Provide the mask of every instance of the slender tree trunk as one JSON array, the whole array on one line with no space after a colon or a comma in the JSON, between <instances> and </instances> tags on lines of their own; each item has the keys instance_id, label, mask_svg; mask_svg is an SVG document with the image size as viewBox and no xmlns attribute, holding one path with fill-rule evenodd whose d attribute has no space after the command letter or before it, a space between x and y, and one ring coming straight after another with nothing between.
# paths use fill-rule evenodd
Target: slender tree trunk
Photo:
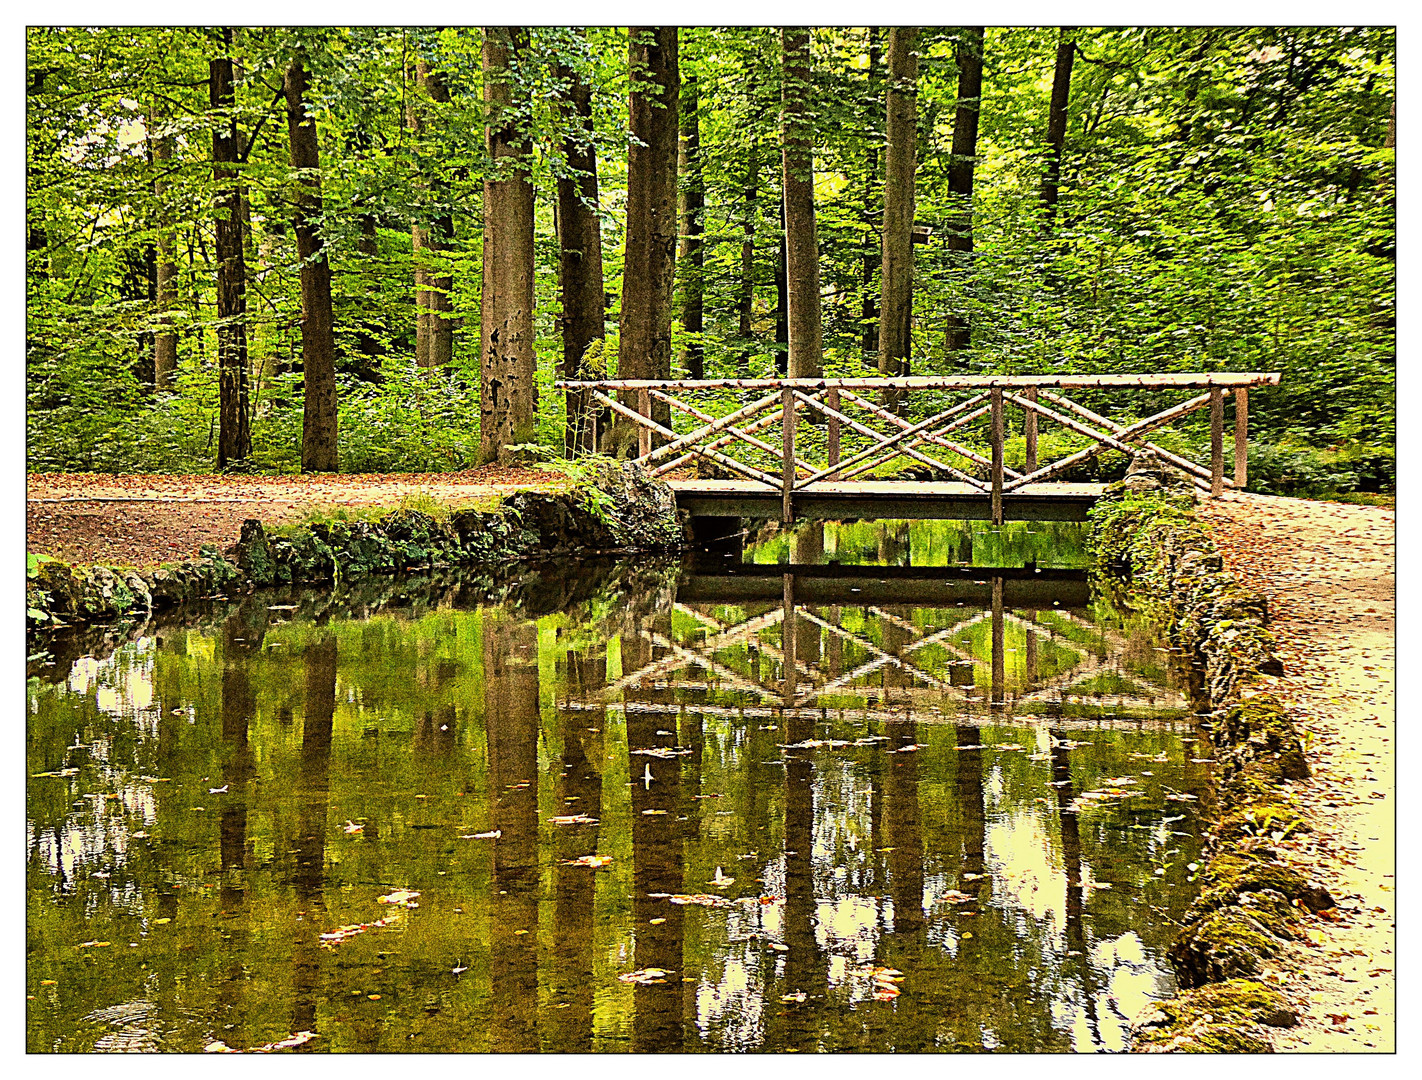
<instances>
[{"instance_id":1,"label":"slender tree trunk","mask_svg":"<svg viewBox=\"0 0 1422 1080\"><path fill-rule=\"evenodd\" d=\"M876 351L878 342L879 301L873 287L874 274L881 262L881 245L872 241L877 235L878 197L879 143L871 135L865 153L865 181L863 219L866 228L861 277L861 315L862 349L866 354ZM878 97L879 70L882 62L882 52L880 44L880 27L868 27L868 65L866 79L868 100L873 101Z\"/></svg>"},{"instance_id":2,"label":"slender tree trunk","mask_svg":"<svg viewBox=\"0 0 1422 1080\"><path fill-rule=\"evenodd\" d=\"M949 170L949 189L955 205L948 232L947 246L950 251L964 253L954 259L955 265L961 258L963 275L970 279L972 269L973 233L973 186L981 101L983 54L985 27L965 27L962 31L957 53L959 71L957 101L954 123L951 164ZM947 320L946 343L949 352L967 350L972 343L969 320L964 312L950 312Z\"/></svg>"},{"instance_id":3,"label":"slender tree trunk","mask_svg":"<svg viewBox=\"0 0 1422 1080\"><path fill-rule=\"evenodd\" d=\"M743 188L742 230L743 234L739 288L737 299L738 335L742 342L740 354L740 373L746 374L753 332L755 230L756 226L759 167L758 146L753 138L747 144L745 177Z\"/></svg>"},{"instance_id":4,"label":"slender tree trunk","mask_svg":"<svg viewBox=\"0 0 1422 1080\"><path fill-rule=\"evenodd\" d=\"M886 102L885 204L882 240L882 297L879 327L879 371L889 377L908 374L911 351L911 322L913 278L912 227L915 209L915 156L917 76L917 27L895 27L890 29ZM884 405L897 411L902 408L903 392L885 391Z\"/></svg>"},{"instance_id":5,"label":"slender tree trunk","mask_svg":"<svg viewBox=\"0 0 1422 1080\"><path fill-rule=\"evenodd\" d=\"M786 208L783 187L777 210L779 225L777 259L775 266L776 310L776 344L775 363L777 374L782 377L787 374L788 366L789 336L787 250L785 219Z\"/></svg>"},{"instance_id":6,"label":"slender tree trunk","mask_svg":"<svg viewBox=\"0 0 1422 1080\"><path fill-rule=\"evenodd\" d=\"M301 259L302 343L304 386L302 472L339 472L334 335L330 268L317 224L323 211L317 132L314 119L307 116L308 78L301 59L296 57L286 70L284 82L292 169L299 170L294 223L298 253Z\"/></svg>"},{"instance_id":7,"label":"slender tree trunk","mask_svg":"<svg viewBox=\"0 0 1422 1080\"><path fill-rule=\"evenodd\" d=\"M533 328L534 198L530 175L531 149L526 132L519 129L509 68L526 57L530 39L525 27L485 27L483 41L484 99L489 110L486 132L486 146L493 165L485 180L481 341L481 459L494 460L503 446L533 440L535 412Z\"/></svg>"},{"instance_id":8,"label":"slender tree trunk","mask_svg":"<svg viewBox=\"0 0 1422 1080\"><path fill-rule=\"evenodd\" d=\"M360 213L359 218L360 233L356 241L356 250L361 257L366 283L364 288L366 301L357 336L357 347L360 358L360 377L367 381L376 381L379 377L378 357L385 351L376 332L379 326L370 309L378 300L380 290L378 280L372 281L370 275L378 258L377 224L375 216L370 213Z\"/></svg>"},{"instance_id":9,"label":"slender tree trunk","mask_svg":"<svg viewBox=\"0 0 1422 1080\"><path fill-rule=\"evenodd\" d=\"M1042 182L1040 199L1043 209L1041 231L1046 235L1052 231L1058 197L1067 121L1071 75L1076 48L1076 27L1061 27L1055 63L1047 131L1047 166Z\"/></svg>"},{"instance_id":10,"label":"slender tree trunk","mask_svg":"<svg viewBox=\"0 0 1422 1080\"><path fill-rule=\"evenodd\" d=\"M166 314L176 308L178 301L177 292L176 239L170 225L172 214L165 204L170 184L161 174L173 157L173 138L165 135L152 140L152 154L155 167L154 194L160 220L156 244L156 290L155 305L160 314L158 322L162 325L171 325L171 317ZM170 389L177 362L177 334L170 331L159 331L154 334L154 389L161 392ZM155 115L155 120L161 124L161 118Z\"/></svg>"},{"instance_id":11,"label":"slender tree trunk","mask_svg":"<svg viewBox=\"0 0 1422 1080\"><path fill-rule=\"evenodd\" d=\"M814 193L812 125L809 106L811 67L810 34L807 27L782 29L782 133L787 251L789 342L788 374L793 378L819 377L823 372L820 279Z\"/></svg>"},{"instance_id":12,"label":"slender tree trunk","mask_svg":"<svg viewBox=\"0 0 1422 1080\"><path fill-rule=\"evenodd\" d=\"M416 358L418 366L426 368L447 368L452 362L453 347L452 298L453 278L439 267L444 253L451 248L453 236L453 219L447 208L427 224L415 224L412 229L412 245L415 263L416 293ZM427 61L422 57L416 61L416 76L419 89L437 105L449 103L450 95L441 75L431 69ZM418 100L411 100L408 109L411 130L418 135L427 128ZM448 198L448 184L439 178L426 178L425 185L435 200L444 205Z\"/></svg>"},{"instance_id":13,"label":"slender tree trunk","mask_svg":"<svg viewBox=\"0 0 1422 1080\"><path fill-rule=\"evenodd\" d=\"M560 247L560 278L563 296L562 336L563 350L561 373L567 380L587 376L582 364L592 343L605 339L604 293L596 148L593 141L592 90L581 72L560 62L556 75L569 87L562 107L569 134L564 139L564 153L573 175L558 178L558 235ZM566 396L565 455L594 450L590 410L592 404L585 393L569 391Z\"/></svg>"},{"instance_id":14,"label":"slender tree trunk","mask_svg":"<svg viewBox=\"0 0 1422 1080\"><path fill-rule=\"evenodd\" d=\"M212 108L220 113L213 136L214 179L218 188L215 233L217 280L219 407L218 470L243 464L250 454L245 290L246 276L242 239L241 196L237 167L240 161L240 142L236 127L232 59L227 55L209 61L209 98ZM233 40L232 28L223 29L224 45L230 50Z\"/></svg>"},{"instance_id":15,"label":"slender tree trunk","mask_svg":"<svg viewBox=\"0 0 1422 1080\"><path fill-rule=\"evenodd\" d=\"M703 330L704 271L704 214L705 196L700 147L698 85L696 77L689 77L684 82L680 97L680 115L679 172L682 179L680 245L677 258L682 268L682 325L685 332L698 337L688 342L683 352L682 363L690 379L701 379L704 371L704 347L699 337Z\"/></svg>"},{"instance_id":16,"label":"slender tree trunk","mask_svg":"<svg viewBox=\"0 0 1422 1080\"><path fill-rule=\"evenodd\" d=\"M629 150L627 190L627 225L618 372L620 378L670 378L671 366L671 309L677 231L676 206L677 133L679 110L678 32L676 27L630 27L629 69L634 87L629 96L629 126L633 142ZM670 407L655 403L652 412L657 421L670 427Z\"/></svg>"}]
</instances>

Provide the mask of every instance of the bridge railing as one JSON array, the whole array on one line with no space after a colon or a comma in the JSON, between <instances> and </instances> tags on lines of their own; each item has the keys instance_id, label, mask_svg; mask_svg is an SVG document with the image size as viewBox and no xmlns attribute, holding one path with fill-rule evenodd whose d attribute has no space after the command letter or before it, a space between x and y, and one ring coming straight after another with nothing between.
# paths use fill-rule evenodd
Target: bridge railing
<instances>
[{"instance_id":1,"label":"bridge railing","mask_svg":"<svg viewBox=\"0 0 1422 1080\"><path fill-rule=\"evenodd\" d=\"M795 493L850 482L901 458L991 496L993 521L1002 522L1002 499L1031 485L1048 482L1106 452L1148 450L1185 472L1200 489L1216 497L1247 482L1248 392L1251 387L1278 385L1280 373L1192 373L1176 374L1041 375L877 378L562 381L555 384L590 404L578 421L588 428L575 443L607 449L618 430L637 440L636 458L661 477L676 472L699 457L756 486L782 492L787 521ZM1196 391L1184 400L1142 418L1120 423L1069 398L1065 391ZM1158 445L1149 436L1174 421L1205 407L1210 410L1210 462L1200 463ZM1038 460L1038 426L1044 419L1090 440L1086 446L1044 464ZM1021 469L1006 465L1007 409L1021 411L1024 448ZM1224 476L1225 395L1234 395L1234 476ZM966 438L966 430L986 419L986 450ZM912 399L921 420L903 416Z\"/></svg>"}]
</instances>

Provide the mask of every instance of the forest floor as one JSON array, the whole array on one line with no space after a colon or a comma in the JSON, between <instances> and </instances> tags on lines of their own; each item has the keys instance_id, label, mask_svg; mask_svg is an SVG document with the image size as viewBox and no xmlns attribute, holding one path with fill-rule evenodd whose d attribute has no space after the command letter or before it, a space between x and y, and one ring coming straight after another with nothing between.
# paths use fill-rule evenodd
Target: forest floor
<instances>
[{"instance_id":1,"label":"forest floor","mask_svg":"<svg viewBox=\"0 0 1422 1080\"><path fill-rule=\"evenodd\" d=\"M1309 942L1286 961L1282 988L1299 1010L1300 1025L1277 1033L1278 1050L1313 1052L1393 1052L1395 1045L1396 788L1395 783L1395 513L1389 509L1243 494L1201 504L1200 515L1210 525L1227 565L1246 586L1266 596L1285 675L1262 680L1289 708L1303 736L1313 777L1303 783L1301 803L1311 828L1275 845L1330 890L1336 902L1336 920L1322 919L1308 930Z\"/></svg>"},{"instance_id":2,"label":"forest floor","mask_svg":"<svg viewBox=\"0 0 1422 1080\"><path fill-rule=\"evenodd\" d=\"M267 526L298 523L310 517L395 507L411 503L422 509L428 498L450 506L480 504L517 491L562 487L568 482L560 473L538 469L485 466L475 470L442 474L389 474L289 476L32 474L27 477L27 548L78 565L97 564L145 569L196 557L203 543L224 548L238 540L243 520L254 517Z\"/></svg>"}]
</instances>

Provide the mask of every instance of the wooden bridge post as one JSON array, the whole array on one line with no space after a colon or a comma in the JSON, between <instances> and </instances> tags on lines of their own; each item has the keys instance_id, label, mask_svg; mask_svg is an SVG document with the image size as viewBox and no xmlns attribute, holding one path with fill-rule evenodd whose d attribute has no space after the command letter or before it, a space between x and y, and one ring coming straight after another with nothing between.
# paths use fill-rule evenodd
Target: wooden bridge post
<instances>
[{"instance_id":1,"label":"wooden bridge post","mask_svg":"<svg viewBox=\"0 0 1422 1080\"><path fill-rule=\"evenodd\" d=\"M638 425L638 445L639 457L646 457L652 450L652 433L648 427ZM640 388L638 392L638 399L637 410L640 415L650 419L652 414L650 396L648 388Z\"/></svg>"},{"instance_id":2,"label":"wooden bridge post","mask_svg":"<svg viewBox=\"0 0 1422 1080\"><path fill-rule=\"evenodd\" d=\"M828 465L832 467L838 464L840 459L840 438L841 432L839 418L830 415L827 419L827 445ZM832 388L826 392L826 404L836 412L840 410L840 397L838 389ZM838 479L838 473L831 473L825 478L832 482Z\"/></svg>"},{"instance_id":3,"label":"wooden bridge post","mask_svg":"<svg viewBox=\"0 0 1422 1080\"><path fill-rule=\"evenodd\" d=\"M1236 491L1242 491L1247 485L1247 440L1248 418L1248 388L1239 387L1234 390L1235 400L1235 446L1234 483Z\"/></svg>"},{"instance_id":4,"label":"wooden bridge post","mask_svg":"<svg viewBox=\"0 0 1422 1080\"><path fill-rule=\"evenodd\" d=\"M793 521L792 501L793 497L793 487L796 476L795 455L796 404L793 390L786 386L782 391L782 428L783 432L782 455L782 488L783 492L782 521L787 524Z\"/></svg>"},{"instance_id":5,"label":"wooden bridge post","mask_svg":"<svg viewBox=\"0 0 1422 1080\"><path fill-rule=\"evenodd\" d=\"M1004 408L1003 389L995 387L990 390L991 432L991 517L993 526L1001 526L1004 522L1003 513L1004 417L1003 412Z\"/></svg>"},{"instance_id":6,"label":"wooden bridge post","mask_svg":"<svg viewBox=\"0 0 1422 1080\"><path fill-rule=\"evenodd\" d=\"M1038 417L1036 412L1029 409L1025 411L1024 427L1025 455L1024 474L1029 474L1037 470L1037 451ZM1024 392L1024 398L1035 403L1038 399L1038 387L1027 387Z\"/></svg>"},{"instance_id":7,"label":"wooden bridge post","mask_svg":"<svg viewBox=\"0 0 1422 1080\"><path fill-rule=\"evenodd\" d=\"M1224 391L1219 388L1211 388L1210 395L1211 452L1211 497L1220 499L1223 494L1223 465Z\"/></svg>"}]
</instances>

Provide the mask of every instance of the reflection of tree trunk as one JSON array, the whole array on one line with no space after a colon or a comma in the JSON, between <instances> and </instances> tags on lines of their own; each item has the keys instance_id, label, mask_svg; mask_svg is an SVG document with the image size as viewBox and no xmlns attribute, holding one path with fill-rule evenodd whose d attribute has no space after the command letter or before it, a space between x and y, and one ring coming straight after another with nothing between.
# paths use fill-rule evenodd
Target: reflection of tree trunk
<instances>
[{"instance_id":1,"label":"reflection of tree trunk","mask_svg":"<svg viewBox=\"0 0 1422 1080\"><path fill-rule=\"evenodd\" d=\"M254 771L248 733L255 708L248 672L250 657L260 651L266 620L265 603L260 605L261 626L251 627L247 621L256 605L245 603L224 624L222 634L222 683L221 716L222 737L229 753L222 777L229 791L221 812L219 842L221 873L219 897L225 917L234 917L224 945L228 956L226 976L217 990L218 1024L234 1023L234 1039L245 1028L246 1012L242 1004L242 991L246 984L246 950L249 935L242 915L245 904L245 880L248 812L245 784Z\"/></svg>"},{"instance_id":2,"label":"reflection of tree trunk","mask_svg":"<svg viewBox=\"0 0 1422 1080\"><path fill-rule=\"evenodd\" d=\"M1060 743L1070 735L1065 731L1052 731L1053 746L1051 751L1053 779L1057 795L1066 886L1065 904L1067 949L1080 955L1083 999L1093 1043L1100 1043L1094 988L1083 920L1082 856L1078 818L1075 811L1068 808L1075 796L1071 780L1070 749Z\"/></svg>"},{"instance_id":3,"label":"reflection of tree trunk","mask_svg":"<svg viewBox=\"0 0 1422 1080\"><path fill-rule=\"evenodd\" d=\"M785 789L785 876L784 937L788 948L782 993L805 992L810 1000L787 1010L783 1044L776 1049L815 1050L819 1007L824 1000L828 979L827 965L820 952L815 932L816 900L814 889L812 861L814 820L813 765L809 751L787 751ZM813 738L815 722L813 716L791 716L786 719L788 742L794 743Z\"/></svg>"},{"instance_id":4,"label":"reflection of tree trunk","mask_svg":"<svg viewBox=\"0 0 1422 1080\"><path fill-rule=\"evenodd\" d=\"M556 965L550 979L551 996L560 1007L553 1010L553 1049L562 1052L591 1053L593 1028L593 917L596 870L563 863L596 852L599 843L597 826L560 828L557 834L559 863L555 880ZM606 714L568 709L562 714L563 742L562 775L557 786L558 814L584 814L596 818L602 817L602 782L600 772ZM567 653L569 699L590 702L606 683L606 659L583 657Z\"/></svg>"},{"instance_id":5,"label":"reflection of tree trunk","mask_svg":"<svg viewBox=\"0 0 1422 1080\"><path fill-rule=\"evenodd\" d=\"M484 700L490 788L495 797L494 826L502 834L494 843L493 939L490 946L493 989L493 1049L498 1052L526 1053L539 1051L537 1010L538 992L537 965L539 872L538 867L538 791L539 689L536 624L486 615L483 625Z\"/></svg>"},{"instance_id":6,"label":"reflection of tree trunk","mask_svg":"<svg viewBox=\"0 0 1422 1080\"><path fill-rule=\"evenodd\" d=\"M895 954L880 961L907 972L918 970L925 942L926 921L923 914L924 866L922 816L919 800L919 752L893 753L885 784L885 845L890 849L887 854L891 897L893 902L893 939L886 944ZM923 1024L915 1023L912 999L896 1001L896 1021L892 1048L897 1052L915 1052L923 1049ZM917 742L917 722L909 721L889 730L895 746L907 746Z\"/></svg>"},{"instance_id":7,"label":"reflection of tree trunk","mask_svg":"<svg viewBox=\"0 0 1422 1080\"><path fill-rule=\"evenodd\" d=\"M417 756L451 757L457 744L456 721L456 706L452 703L448 703L435 710L424 710L414 732L413 746Z\"/></svg>"},{"instance_id":8,"label":"reflection of tree trunk","mask_svg":"<svg viewBox=\"0 0 1422 1080\"><path fill-rule=\"evenodd\" d=\"M337 644L334 636L327 633L305 649L305 696L300 775L298 783L300 806L293 888L299 910L303 911L293 946L293 1031L317 1031L317 1007L321 997L321 951L319 937L324 910L324 869L329 787L329 767L335 699L337 663Z\"/></svg>"},{"instance_id":9,"label":"reflection of tree trunk","mask_svg":"<svg viewBox=\"0 0 1422 1080\"><path fill-rule=\"evenodd\" d=\"M632 780L632 819L634 870L633 918L638 929L635 951L636 969L654 967L669 970L668 984L682 979L685 907L649 897L648 893L678 893L703 891L686 888L682 834L677 818L682 801L679 759L660 760L629 753L629 774ZM634 1052L680 1052L683 1048L682 997L674 985L637 985L635 989L631 1047ZM675 736L657 736L665 718L652 713L629 711L626 715L628 750L675 745ZM624 669L634 670L654 660L652 646L644 637L623 635ZM628 690L628 701L665 696L665 692ZM649 784L643 779L649 769L654 779ZM666 922L651 926L654 918L664 918Z\"/></svg>"},{"instance_id":10,"label":"reflection of tree trunk","mask_svg":"<svg viewBox=\"0 0 1422 1080\"><path fill-rule=\"evenodd\" d=\"M978 727L960 726L956 728L956 743L960 748L956 752L955 793L958 801L962 854L960 890L981 900L984 888L990 886L985 877L985 811L982 754L981 749L960 749L964 747L980 747L981 733ZM978 911L976 902L964 908L969 911Z\"/></svg>"},{"instance_id":11,"label":"reflection of tree trunk","mask_svg":"<svg viewBox=\"0 0 1422 1080\"><path fill-rule=\"evenodd\" d=\"M1029 692L1034 688L1037 681L1038 647L1037 631L1029 629L1026 634L1025 649L1025 674L1026 688ZM1023 613L1024 618L1028 621L1035 624L1037 620L1037 610L1028 610Z\"/></svg>"}]
</instances>

